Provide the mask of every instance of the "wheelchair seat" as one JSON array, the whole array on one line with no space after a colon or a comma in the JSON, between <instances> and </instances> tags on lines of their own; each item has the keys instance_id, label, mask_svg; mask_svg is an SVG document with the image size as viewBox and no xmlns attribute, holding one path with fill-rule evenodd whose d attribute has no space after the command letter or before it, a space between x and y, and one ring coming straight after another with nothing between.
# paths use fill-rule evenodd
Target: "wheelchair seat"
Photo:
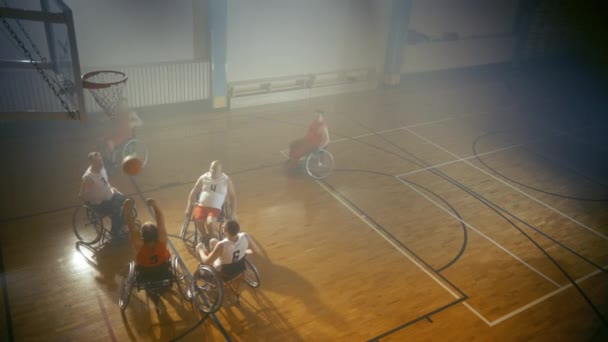
<instances>
[{"instance_id":1,"label":"wheelchair seat","mask_svg":"<svg viewBox=\"0 0 608 342\"><path fill-rule=\"evenodd\" d=\"M134 287L139 291L144 290L148 296L152 298L154 303L157 305L160 299L160 295L164 290L169 289L176 283L184 299L188 301L192 301L191 285L186 266L182 260L177 256L169 258L167 262L156 267L144 267L136 265L134 261L129 262L128 267L128 271L120 289L119 304L121 311L124 311L128 305L131 292Z\"/></svg>"},{"instance_id":2,"label":"wheelchair seat","mask_svg":"<svg viewBox=\"0 0 608 342\"><path fill-rule=\"evenodd\" d=\"M221 271L220 273L224 282L230 282L245 273L246 267L245 261L247 257L244 257L234 263L228 264L222 264Z\"/></svg>"},{"instance_id":3,"label":"wheelchair seat","mask_svg":"<svg viewBox=\"0 0 608 342\"><path fill-rule=\"evenodd\" d=\"M138 289L156 289L161 288L168 287L172 286L173 282L173 276L171 268L171 258L165 263L155 267L145 267L138 265L135 266L136 273L136 277L135 282L137 285Z\"/></svg>"}]
</instances>

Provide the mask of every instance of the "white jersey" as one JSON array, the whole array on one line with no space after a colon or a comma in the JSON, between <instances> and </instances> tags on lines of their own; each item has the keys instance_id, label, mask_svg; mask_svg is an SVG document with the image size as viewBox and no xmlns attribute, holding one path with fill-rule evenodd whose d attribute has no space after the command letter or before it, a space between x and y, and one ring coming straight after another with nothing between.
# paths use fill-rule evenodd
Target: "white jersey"
<instances>
[{"instance_id":1,"label":"white jersey","mask_svg":"<svg viewBox=\"0 0 608 342\"><path fill-rule=\"evenodd\" d=\"M202 187L199 195L198 202L199 205L206 207L221 209L225 200L228 190L228 185L229 177L223 173L216 179L212 179L210 171L201 176L202 180Z\"/></svg>"},{"instance_id":2,"label":"white jersey","mask_svg":"<svg viewBox=\"0 0 608 342\"><path fill-rule=\"evenodd\" d=\"M245 234L241 232L237 234L237 239L235 242L231 241L226 238L222 240L223 248L222 253L217 260L219 260L219 263L223 265L235 263L245 257L248 247L248 239Z\"/></svg>"},{"instance_id":3,"label":"white jersey","mask_svg":"<svg viewBox=\"0 0 608 342\"><path fill-rule=\"evenodd\" d=\"M93 182L93 186L86 192L82 194L84 201L94 205L98 205L104 201L112 199L113 192L110 184L108 178L105 168L102 168L99 173L96 173L91 170L91 167L89 167L82 176L82 180L87 179L91 179Z\"/></svg>"}]
</instances>

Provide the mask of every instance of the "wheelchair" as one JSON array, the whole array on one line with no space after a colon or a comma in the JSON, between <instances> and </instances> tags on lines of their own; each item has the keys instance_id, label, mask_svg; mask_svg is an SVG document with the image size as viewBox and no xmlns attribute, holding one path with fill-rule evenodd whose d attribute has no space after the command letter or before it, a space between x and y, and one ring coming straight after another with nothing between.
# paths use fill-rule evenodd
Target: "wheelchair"
<instances>
[{"instance_id":1,"label":"wheelchair","mask_svg":"<svg viewBox=\"0 0 608 342\"><path fill-rule=\"evenodd\" d=\"M334 160L332 154L323 147L317 150L310 153L306 158L305 162L305 166L307 174L313 178L318 179L323 179L329 175L333 169L334 165Z\"/></svg>"},{"instance_id":2,"label":"wheelchair","mask_svg":"<svg viewBox=\"0 0 608 342\"><path fill-rule=\"evenodd\" d=\"M112 235L110 230L111 224L111 215L102 215L97 213L90 205L86 204L76 208L72 216L72 223L73 231L80 243L91 247L97 243L101 246L105 244L107 240L112 240ZM133 210L134 223L139 226L139 222L137 219L137 211L134 205ZM122 236L126 237L128 234L128 230L125 225L118 236Z\"/></svg>"},{"instance_id":3,"label":"wheelchair","mask_svg":"<svg viewBox=\"0 0 608 342\"><path fill-rule=\"evenodd\" d=\"M119 307L123 313L128 305L133 288L136 288L138 292L144 290L147 296L152 299L158 312L160 310L159 303L161 293L165 290L172 288L176 283L183 298L188 301L192 301L190 278L187 273L187 269L183 261L178 257L170 257L167 267L159 266L159 268L149 269L138 267L133 260L128 265L128 273L120 288Z\"/></svg>"},{"instance_id":4,"label":"wheelchair","mask_svg":"<svg viewBox=\"0 0 608 342\"><path fill-rule=\"evenodd\" d=\"M121 164L125 157L132 155L138 157L142 162L142 167L146 166L148 159L148 150L147 146L143 141L132 136L132 137L115 147L112 152L107 152L107 148L103 147L105 144L105 140L98 148L103 151L102 155L108 174L112 174Z\"/></svg>"},{"instance_id":5,"label":"wheelchair","mask_svg":"<svg viewBox=\"0 0 608 342\"><path fill-rule=\"evenodd\" d=\"M224 299L225 291L228 290L236 296L236 303L240 305L240 293L239 288L241 283L244 282L252 288L258 288L260 285L260 275L254 265L246 256L234 264L230 265L241 270L229 276L211 266L200 263L193 275L191 287L192 300L197 308L202 312L208 314L212 314L218 311L222 306Z\"/></svg>"},{"instance_id":6,"label":"wheelchair","mask_svg":"<svg viewBox=\"0 0 608 342\"><path fill-rule=\"evenodd\" d=\"M194 250L199 241L199 230L194 224L194 228L190 233L190 224L193 220L192 219L192 213L193 207L188 214L185 215L180 233L180 237L184 242L188 248ZM231 209L228 203L225 201L221 208L220 215L218 218L218 228L216 233L218 240L223 240L223 232L221 228L220 228L222 224L226 219L231 211ZM206 243L207 246L209 238L207 232L202 232L202 236L200 238L201 241Z\"/></svg>"},{"instance_id":7,"label":"wheelchair","mask_svg":"<svg viewBox=\"0 0 608 342\"><path fill-rule=\"evenodd\" d=\"M113 163L118 164L122 163L122 161L126 156L133 155L137 156L143 162L142 167L145 167L148 159L148 149L146 145L143 141L136 138L131 138L115 148L112 154L111 159Z\"/></svg>"}]
</instances>

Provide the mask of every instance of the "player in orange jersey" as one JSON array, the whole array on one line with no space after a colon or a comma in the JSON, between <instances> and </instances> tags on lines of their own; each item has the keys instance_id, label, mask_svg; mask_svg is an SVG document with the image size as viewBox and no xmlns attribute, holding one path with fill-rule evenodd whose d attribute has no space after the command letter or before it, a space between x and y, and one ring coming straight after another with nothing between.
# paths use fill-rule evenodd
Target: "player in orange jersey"
<instances>
[{"instance_id":1,"label":"player in orange jersey","mask_svg":"<svg viewBox=\"0 0 608 342\"><path fill-rule=\"evenodd\" d=\"M324 119L324 113L319 110L316 111L317 117L310 125L304 137L291 142L289 149L289 160L286 167L290 170L292 170L296 168L300 159L317 150L323 148L328 145L330 140L327 125Z\"/></svg>"},{"instance_id":2,"label":"player in orange jersey","mask_svg":"<svg viewBox=\"0 0 608 342\"><path fill-rule=\"evenodd\" d=\"M154 212L156 223L146 222L142 225L140 234L132 216L134 200L129 199L124 203L123 210L130 233L130 239L134 252L136 253L135 262L139 272L140 279L144 280L160 280L170 277L170 271L169 264L170 254L167 248L168 235L165 227L164 216L153 199L147 199L147 204Z\"/></svg>"}]
</instances>

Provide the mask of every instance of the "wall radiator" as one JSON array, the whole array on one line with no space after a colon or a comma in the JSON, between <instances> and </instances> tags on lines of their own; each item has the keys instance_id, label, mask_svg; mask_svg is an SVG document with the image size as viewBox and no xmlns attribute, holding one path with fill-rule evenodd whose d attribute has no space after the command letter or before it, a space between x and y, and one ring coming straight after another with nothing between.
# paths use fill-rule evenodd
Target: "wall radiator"
<instances>
[{"instance_id":1,"label":"wall radiator","mask_svg":"<svg viewBox=\"0 0 608 342\"><path fill-rule=\"evenodd\" d=\"M128 99L129 106L133 108L206 100L210 98L210 63L206 61L192 61L123 66L114 67L109 69L121 71L128 75L128 80L122 94ZM101 111L89 92L85 90L85 105L88 112L96 112ZM83 73L94 70L99 70L99 68L84 68Z\"/></svg>"},{"instance_id":2,"label":"wall radiator","mask_svg":"<svg viewBox=\"0 0 608 342\"><path fill-rule=\"evenodd\" d=\"M128 100L129 106L133 108L197 101L209 99L211 86L210 62L204 61L186 61L137 65L94 68L84 67L82 72L105 69L117 70L127 73L128 79L123 94ZM59 112L63 111L62 107L49 88L36 71L31 69L9 70L5 69L0 72L0 112L22 111ZM85 90L85 104L87 112L100 112L101 110L94 100L89 92ZM47 73L51 78L53 73L49 70Z\"/></svg>"}]
</instances>

